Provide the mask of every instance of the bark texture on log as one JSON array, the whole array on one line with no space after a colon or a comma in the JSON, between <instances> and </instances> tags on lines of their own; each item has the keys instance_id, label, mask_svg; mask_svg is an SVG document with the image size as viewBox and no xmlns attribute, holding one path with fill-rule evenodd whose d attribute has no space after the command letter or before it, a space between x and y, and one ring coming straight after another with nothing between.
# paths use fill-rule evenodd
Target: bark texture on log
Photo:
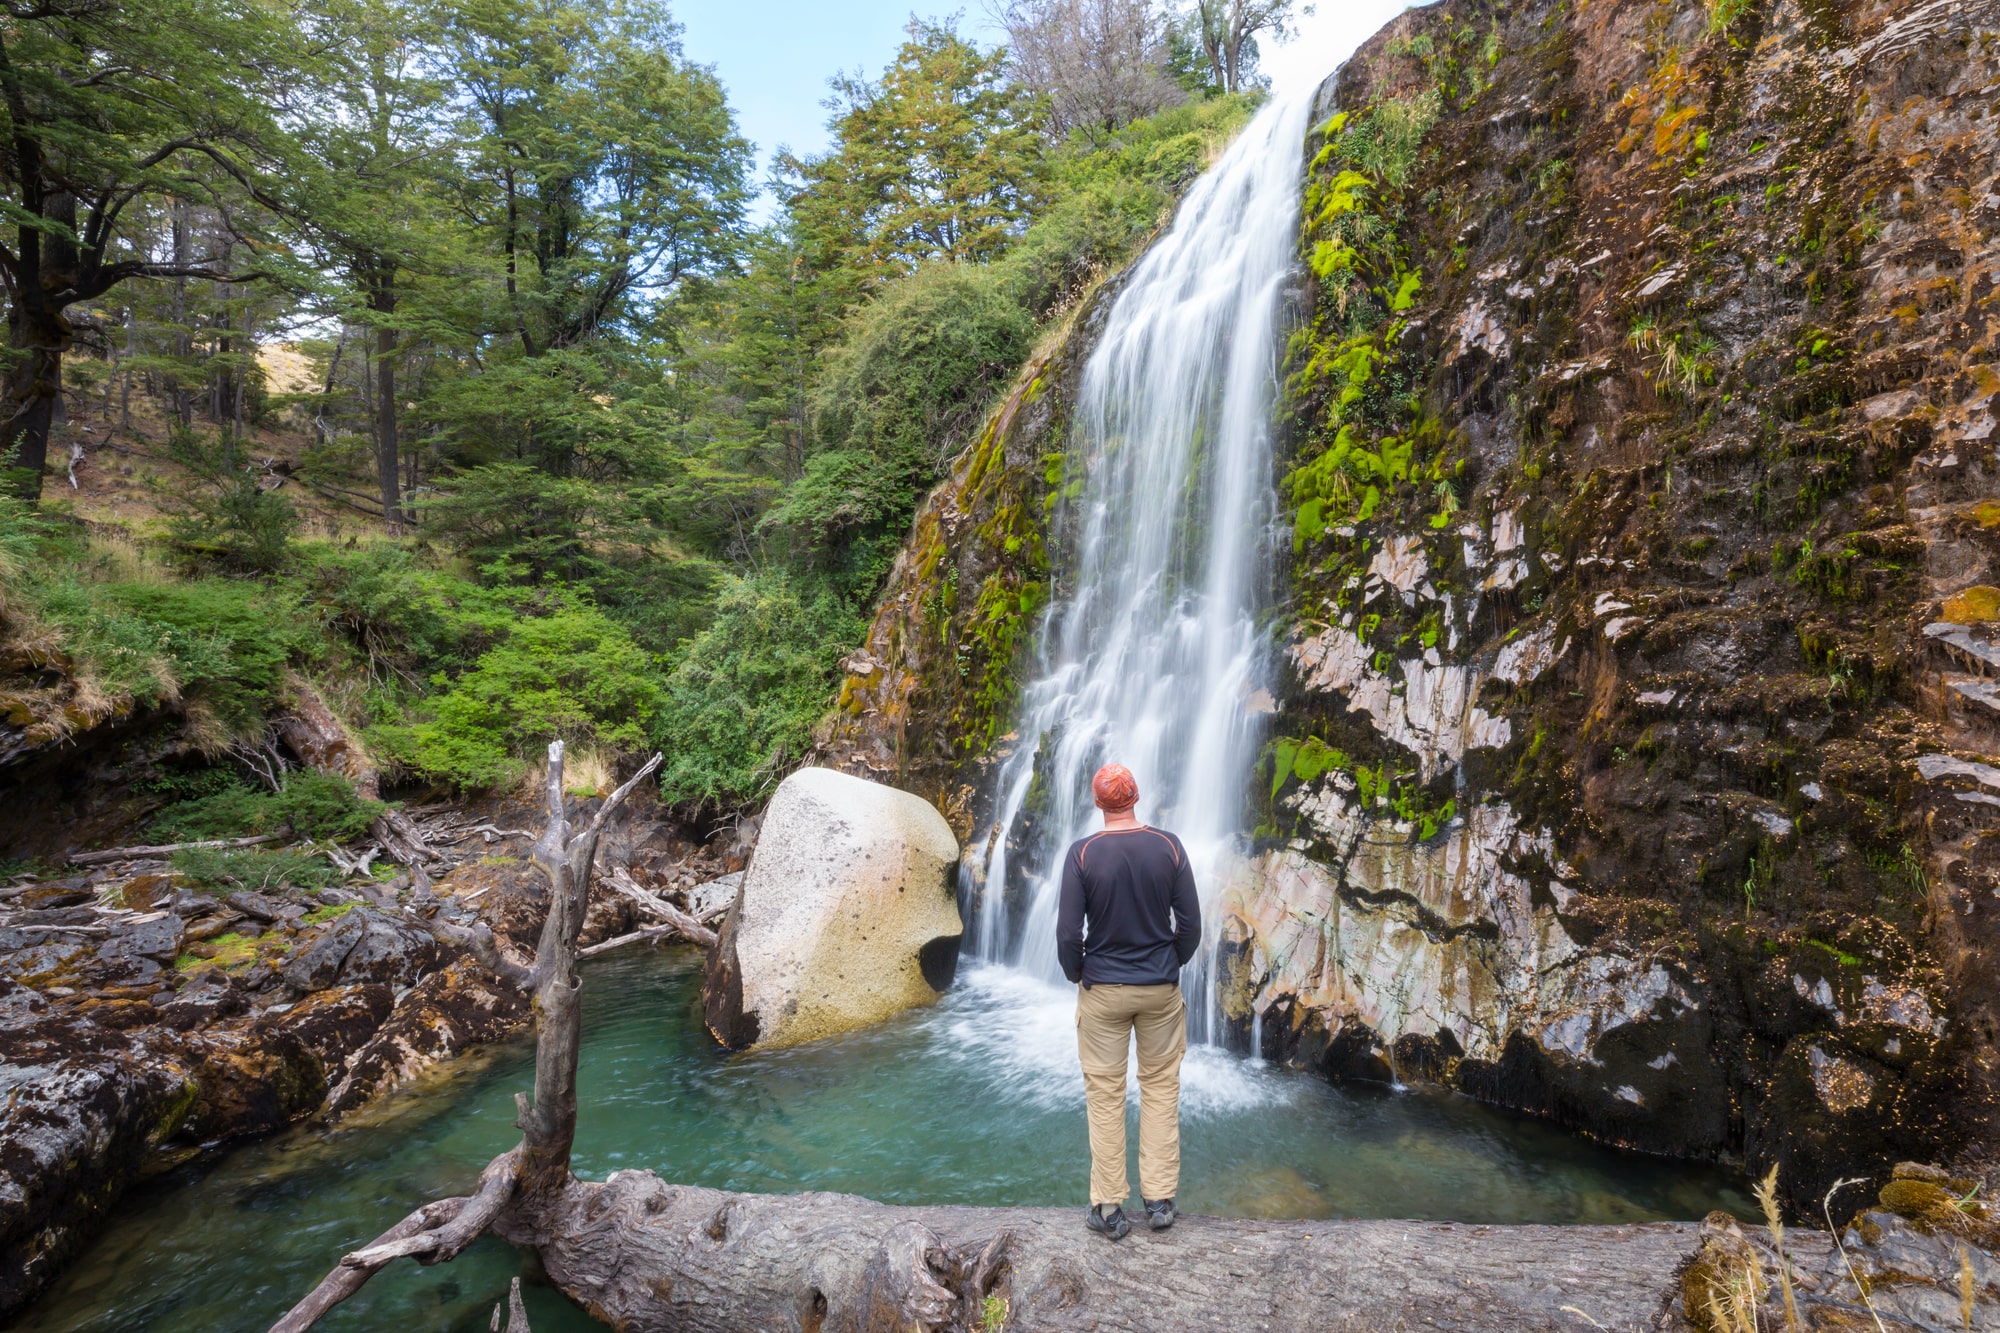
<instances>
[{"instance_id":1,"label":"bark texture on log","mask_svg":"<svg viewBox=\"0 0 2000 1333\"><path fill-rule=\"evenodd\" d=\"M620 1329L728 1333L751 1329L802 1329L828 1333L932 1333L979 1328L989 1295L1006 1302L1005 1328L1052 1333L1217 1329L1309 1333L1381 1333L1408 1330L1653 1330L1667 1322L1678 1271L1700 1246L1700 1227L1691 1223L1598 1227L1503 1226L1381 1221L1254 1221L1185 1216L1166 1233L1138 1230L1116 1245L1083 1230L1083 1210L898 1207L836 1194L750 1195L668 1184L648 1172L626 1171L601 1184L574 1182L551 1204L501 1220L502 1235L537 1246L551 1279L599 1318Z\"/></svg>"}]
</instances>

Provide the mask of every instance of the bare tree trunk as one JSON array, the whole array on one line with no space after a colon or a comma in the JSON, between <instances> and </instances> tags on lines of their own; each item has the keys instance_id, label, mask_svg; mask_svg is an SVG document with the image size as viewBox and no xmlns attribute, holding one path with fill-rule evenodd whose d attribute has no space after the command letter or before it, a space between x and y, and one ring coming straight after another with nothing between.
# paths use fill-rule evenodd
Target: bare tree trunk
<instances>
[{"instance_id":1,"label":"bare tree trunk","mask_svg":"<svg viewBox=\"0 0 2000 1333\"><path fill-rule=\"evenodd\" d=\"M470 948L491 971L533 995L538 1026L533 1097L517 1094L517 1126L524 1132L521 1144L487 1164L474 1195L425 1205L364 1249L347 1255L320 1285L273 1327L272 1333L301 1333L396 1257L416 1257L426 1264L452 1260L511 1207L538 1210L572 1184L569 1168L577 1115L575 1078L582 1031L577 953L597 843L607 821L663 759L657 754L606 799L588 825L574 831L567 817L563 787L563 745L559 740L549 745L546 793L549 819L532 857L550 883L550 904L533 964L524 964L503 952L489 927L468 930L434 919L430 929L444 941Z\"/></svg>"},{"instance_id":2,"label":"bare tree trunk","mask_svg":"<svg viewBox=\"0 0 2000 1333\"><path fill-rule=\"evenodd\" d=\"M396 339L394 331L386 322L378 324L375 331L376 421L378 485L386 522L390 532L398 531L401 523L399 486L398 435L395 367ZM377 278L370 300L371 309L386 320L395 311L396 297L392 277L379 267L384 262L378 259Z\"/></svg>"}]
</instances>

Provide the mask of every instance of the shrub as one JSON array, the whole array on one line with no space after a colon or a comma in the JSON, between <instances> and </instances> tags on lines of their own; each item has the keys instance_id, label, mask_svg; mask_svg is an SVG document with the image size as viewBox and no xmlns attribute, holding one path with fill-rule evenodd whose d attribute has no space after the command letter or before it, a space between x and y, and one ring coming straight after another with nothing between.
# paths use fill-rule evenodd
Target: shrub
<instances>
[{"instance_id":1,"label":"shrub","mask_svg":"<svg viewBox=\"0 0 2000 1333\"><path fill-rule=\"evenodd\" d=\"M470 667L482 652L504 637L517 615L504 598L465 579L422 566L406 549L384 543L351 550L319 544L302 548L299 581L304 602L314 618L364 654L371 677L383 685L397 681L416 691L439 672L456 673Z\"/></svg>"},{"instance_id":2,"label":"shrub","mask_svg":"<svg viewBox=\"0 0 2000 1333\"><path fill-rule=\"evenodd\" d=\"M143 704L178 702L205 707L230 734L254 731L282 683L287 661L311 647L311 637L282 597L261 586L222 580L199 580L182 583L88 583L72 570L62 570L29 588L37 618L57 634L77 673L106 694L126 693Z\"/></svg>"},{"instance_id":3,"label":"shrub","mask_svg":"<svg viewBox=\"0 0 2000 1333\"><path fill-rule=\"evenodd\" d=\"M719 600L711 627L692 641L666 684L666 700L653 730L666 759L661 773L662 795L675 802L727 805L759 799L811 746L811 731L832 698L839 658L862 637L865 620L830 591L768 577L732 580Z\"/></svg>"},{"instance_id":4,"label":"shrub","mask_svg":"<svg viewBox=\"0 0 2000 1333\"><path fill-rule=\"evenodd\" d=\"M409 771L462 789L493 787L517 780L526 769L521 757L555 737L618 751L644 744L661 701L660 672L655 660L635 643L623 628L589 603L564 600L524 616L470 669L422 706L428 716L410 723L377 727L369 735L380 754Z\"/></svg>"},{"instance_id":5,"label":"shrub","mask_svg":"<svg viewBox=\"0 0 2000 1333\"><path fill-rule=\"evenodd\" d=\"M1035 331L1032 315L1013 297L1004 278L992 268L937 262L920 268L850 316L845 340L830 350L816 395L820 441L803 474L759 525L820 568L845 572L854 596L870 595L892 556L891 546L873 538L900 539L920 496L975 427L989 402L1028 353Z\"/></svg>"},{"instance_id":6,"label":"shrub","mask_svg":"<svg viewBox=\"0 0 2000 1333\"><path fill-rule=\"evenodd\" d=\"M286 773L281 791L261 792L236 781L214 793L170 805L156 815L150 825L152 833L167 842L233 838L289 829L302 838L342 842L363 834L386 807L381 802L362 799L344 775L306 768Z\"/></svg>"},{"instance_id":7,"label":"shrub","mask_svg":"<svg viewBox=\"0 0 2000 1333\"><path fill-rule=\"evenodd\" d=\"M244 455L243 446L228 432L209 439L176 424L170 428L167 451L189 473L189 481L179 489L167 530L176 549L189 561L211 561L234 570L269 572L284 566L299 520L288 498L277 489L265 490Z\"/></svg>"},{"instance_id":8,"label":"shrub","mask_svg":"<svg viewBox=\"0 0 2000 1333\"><path fill-rule=\"evenodd\" d=\"M291 887L313 891L334 885L343 877L320 856L252 847L228 849L189 848L172 854L173 871L198 889L223 894L240 891L266 891Z\"/></svg>"}]
</instances>

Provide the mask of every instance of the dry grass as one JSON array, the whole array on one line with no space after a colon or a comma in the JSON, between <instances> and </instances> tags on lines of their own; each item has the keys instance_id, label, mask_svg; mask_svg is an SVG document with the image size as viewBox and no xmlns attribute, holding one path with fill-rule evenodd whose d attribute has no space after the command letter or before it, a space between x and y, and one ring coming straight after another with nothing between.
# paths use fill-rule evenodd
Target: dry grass
<instances>
[{"instance_id":1,"label":"dry grass","mask_svg":"<svg viewBox=\"0 0 2000 1333\"><path fill-rule=\"evenodd\" d=\"M1783 1297L1787 1333L1797 1333L1799 1323L1790 1260L1784 1245L1785 1230L1776 1193L1778 1169L1775 1164L1766 1176L1755 1188L1754 1192L1764 1216L1778 1260L1780 1281Z\"/></svg>"},{"instance_id":2,"label":"dry grass","mask_svg":"<svg viewBox=\"0 0 2000 1333\"><path fill-rule=\"evenodd\" d=\"M573 798L584 799L606 795L618 786L613 756L585 743L565 745L564 766L565 793ZM545 788L547 777L547 763L543 759L528 770L523 783L523 795L536 800Z\"/></svg>"}]
</instances>

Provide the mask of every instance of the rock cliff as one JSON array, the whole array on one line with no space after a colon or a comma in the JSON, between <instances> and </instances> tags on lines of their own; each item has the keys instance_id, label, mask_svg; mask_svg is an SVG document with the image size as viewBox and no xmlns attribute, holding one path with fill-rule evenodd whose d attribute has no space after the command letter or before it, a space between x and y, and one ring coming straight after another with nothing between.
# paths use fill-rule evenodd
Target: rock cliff
<instances>
[{"instance_id":1,"label":"rock cliff","mask_svg":"<svg viewBox=\"0 0 2000 1333\"><path fill-rule=\"evenodd\" d=\"M2000 5L1988 0L1589 0L1585 3L1447 1L1399 17L1330 79L1315 110L1299 246L1303 292L1288 355L1282 539L1278 708L1256 785L1254 860L1217 893L1226 940L1221 999L1240 1039L1337 1077L1427 1078L1639 1148L1777 1164L1794 1203L1811 1207L1836 1177L1993 1142L2000 1000L2000 602L1995 275L2000 262ZM927 509L843 699L843 750L979 814L978 763L1004 744L1010 676L1026 669L1024 619L1060 578L1061 373L1087 356L1089 319L1018 391ZM966 634L993 587L1010 593L1009 633L968 651Z\"/></svg>"}]
</instances>

